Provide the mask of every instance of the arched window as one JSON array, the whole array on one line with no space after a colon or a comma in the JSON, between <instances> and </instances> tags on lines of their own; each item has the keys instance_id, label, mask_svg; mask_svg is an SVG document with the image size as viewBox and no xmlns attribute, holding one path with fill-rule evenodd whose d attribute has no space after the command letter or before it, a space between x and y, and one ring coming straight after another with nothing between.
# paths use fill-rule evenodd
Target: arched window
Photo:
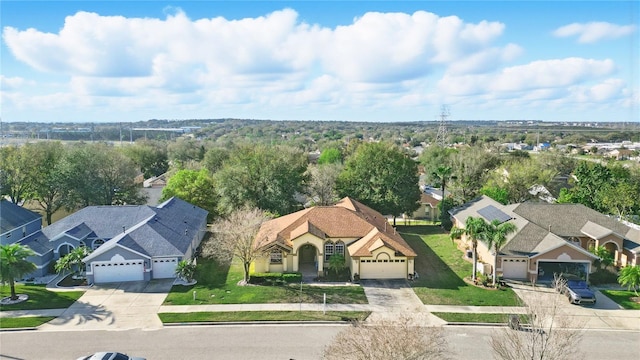
<instances>
[{"instance_id":1,"label":"arched window","mask_svg":"<svg viewBox=\"0 0 640 360\"><path fill-rule=\"evenodd\" d=\"M59 256L62 257L70 253L74 248L74 246L69 244L65 244L62 244L58 249Z\"/></svg>"},{"instance_id":2,"label":"arched window","mask_svg":"<svg viewBox=\"0 0 640 360\"><path fill-rule=\"evenodd\" d=\"M345 247L344 243L340 241L335 244L334 253L337 254L344 256Z\"/></svg>"},{"instance_id":3,"label":"arched window","mask_svg":"<svg viewBox=\"0 0 640 360\"><path fill-rule=\"evenodd\" d=\"M330 242L326 242L325 245L325 252L324 250L325 261L329 261L330 257L334 254L334 244Z\"/></svg>"},{"instance_id":4,"label":"arched window","mask_svg":"<svg viewBox=\"0 0 640 360\"><path fill-rule=\"evenodd\" d=\"M95 250L100 247L100 246L104 244L104 240L102 239L98 239L94 240L92 245L92 249Z\"/></svg>"}]
</instances>

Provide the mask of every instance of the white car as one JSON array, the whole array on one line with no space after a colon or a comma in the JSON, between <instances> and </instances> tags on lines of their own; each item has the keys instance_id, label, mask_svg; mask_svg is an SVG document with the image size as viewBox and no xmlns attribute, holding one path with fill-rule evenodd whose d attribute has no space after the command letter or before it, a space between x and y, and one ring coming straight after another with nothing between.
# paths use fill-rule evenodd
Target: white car
<instances>
[{"instance_id":1,"label":"white car","mask_svg":"<svg viewBox=\"0 0 640 360\"><path fill-rule=\"evenodd\" d=\"M81 357L76 360L146 360L145 358L139 357L131 357L125 354L118 352L98 352L91 355L85 357Z\"/></svg>"}]
</instances>

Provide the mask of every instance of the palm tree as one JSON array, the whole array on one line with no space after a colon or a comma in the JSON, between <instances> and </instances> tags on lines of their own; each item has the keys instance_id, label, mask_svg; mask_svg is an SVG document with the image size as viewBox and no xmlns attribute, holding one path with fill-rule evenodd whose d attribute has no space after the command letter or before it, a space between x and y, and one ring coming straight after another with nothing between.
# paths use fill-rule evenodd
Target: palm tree
<instances>
[{"instance_id":1,"label":"palm tree","mask_svg":"<svg viewBox=\"0 0 640 360\"><path fill-rule=\"evenodd\" d=\"M35 264L26 260L30 256L34 256L35 252L26 246L15 243L0 246L0 275L2 283L9 283L11 293L10 298L12 300L17 300L18 298L15 291L15 279L18 279L36 270L37 268Z\"/></svg>"},{"instance_id":2,"label":"palm tree","mask_svg":"<svg viewBox=\"0 0 640 360\"><path fill-rule=\"evenodd\" d=\"M175 274L186 281L189 282L193 281L195 275L196 269L196 264L189 260L181 260L176 267Z\"/></svg>"},{"instance_id":3,"label":"palm tree","mask_svg":"<svg viewBox=\"0 0 640 360\"><path fill-rule=\"evenodd\" d=\"M452 168L449 166L443 165L439 165L436 169L432 174L433 177L440 183L442 194L443 200L445 196L444 191L445 193L445 190L447 181L452 178Z\"/></svg>"},{"instance_id":4,"label":"palm tree","mask_svg":"<svg viewBox=\"0 0 640 360\"><path fill-rule=\"evenodd\" d=\"M477 268L477 243L478 239L482 239L488 225L483 218L476 218L471 216L466 219L464 228L452 228L449 236L453 239L460 238L465 234L472 243L473 255L473 268L472 279L475 283L476 278Z\"/></svg>"},{"instance_id":5,"label":"palm tree","mask_svg":"<svg viewBox=\"0 0 640 360\"><path fill-rule=\"evenodd\" d=\"M488 224L486 231L483 237L487 244L488 248L494 247L493 281L493 285L496 285L497 276L496 272L498 253L499 255L499 250L505 243L508 235L517 231L517 227L513 223L507 222L500 223L500 220L494 220Z\"/></svg>"},{"instance_id":6,"label":"palm tree","mask_svg":"<svg viewBox=\"0 0 640 360\"><path fill-rule=\"evenodd\" d=\"M634 266L627 266L621 269L619 274L618 281L622 286L628 286L629 291L633 288L636 296L638 296L638 287L640 287L640 265Z\"/></svg>"},{"instance_id":7,"label":"palm tree","mask_svg":"<svg viewBox=\"0 0 640 360\"><path fill-rule=\"evenodd\" d=\"M56 261L55 266L56 272L60 273L68 270L75 274L82 275L84 268L84 264L83 259L91 253L91 250L85 246L81 246L72 250L67 254Z\"/></svg>"}]
</instances>

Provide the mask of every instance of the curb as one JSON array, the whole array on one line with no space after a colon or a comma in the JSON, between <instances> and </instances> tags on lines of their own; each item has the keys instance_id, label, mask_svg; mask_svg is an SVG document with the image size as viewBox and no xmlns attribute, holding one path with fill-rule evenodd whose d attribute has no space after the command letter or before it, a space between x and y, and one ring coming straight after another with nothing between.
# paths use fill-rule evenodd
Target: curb
<instances>
[{"instance_id":1,"label":"curb","mask_svg":"<svg viewBox=\"0 0 640 360\"><path fill-rule=\"evenodd\" d=\"M447 326L477 326L498 327L504 327L508 325L507 323L494 323L474 322L448 322L444 325Z\"/></svg>"},{"instance_id":2,"label":"curb","mask_svg":"<svg viewBox=\"0 0 640 360\"><path fill-rule=\"evenodd\" d=\"M245 322L191 322L169 323L163 323L164 328L165 327L192 326L198 326L202 325L213 326L238 325L266 325L264 324L273 325L341 325L347 325L352 323L349 321L247 321Z\"/></svg>"},{"instance_id":3,"label":"curb","mask_svg":"<svg viewBox=\"0 0 640 360\"><path fill-rule=\"evenodd\" d=\"M0 328L0 332L9 332L26 331L33 331L38 329L35 327L25 327L23 328Z\"/></svg>"}]
</instances>

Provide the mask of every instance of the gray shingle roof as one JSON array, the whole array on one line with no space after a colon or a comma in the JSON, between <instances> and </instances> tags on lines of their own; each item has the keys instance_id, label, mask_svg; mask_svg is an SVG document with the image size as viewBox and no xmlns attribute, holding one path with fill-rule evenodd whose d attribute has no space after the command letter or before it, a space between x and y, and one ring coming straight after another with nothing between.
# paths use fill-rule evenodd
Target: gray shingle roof
<instances>
[{"instance_id":1,"label":"gray shingle roof","mask_svg":"<svg viewBox=\"0 0 640 360\"><path fill-rule=\"evenodd\" d=\"M40 214L27 209L13 203L4 199L0 199L0 234L10 231L18 227L20 227L35 220L43 218Z\"/></svg>"},{"instance_id":2,"label":"gray shingle roof","mask_svg":"<svg viewBox=\"0 0 640 360\"><path fill-rule=\"evenodd\" d=\"M41 230L29 235L21 240L20 240L19 244L29 246L33 251L40 255L43 255L53 250L50 246L48 238L43 234Z\"/></svg>"},{"instance_id":3,"label":"gray shingle roof","mask_svg":"<svg viewBox=\"0 0 640 360\"><path fill-rule=\"evenodd\" d=\"M522 203L513 210L517 214L545 229L551 229L551 232L566 238L571 237L579 237L584 236L582 229L589 221L602 227L607 228L620 235L625 236L629 230L627 226L612 218L606 216L581 204L556 204L534 203Z\"/></svg>"}]
</instances>

